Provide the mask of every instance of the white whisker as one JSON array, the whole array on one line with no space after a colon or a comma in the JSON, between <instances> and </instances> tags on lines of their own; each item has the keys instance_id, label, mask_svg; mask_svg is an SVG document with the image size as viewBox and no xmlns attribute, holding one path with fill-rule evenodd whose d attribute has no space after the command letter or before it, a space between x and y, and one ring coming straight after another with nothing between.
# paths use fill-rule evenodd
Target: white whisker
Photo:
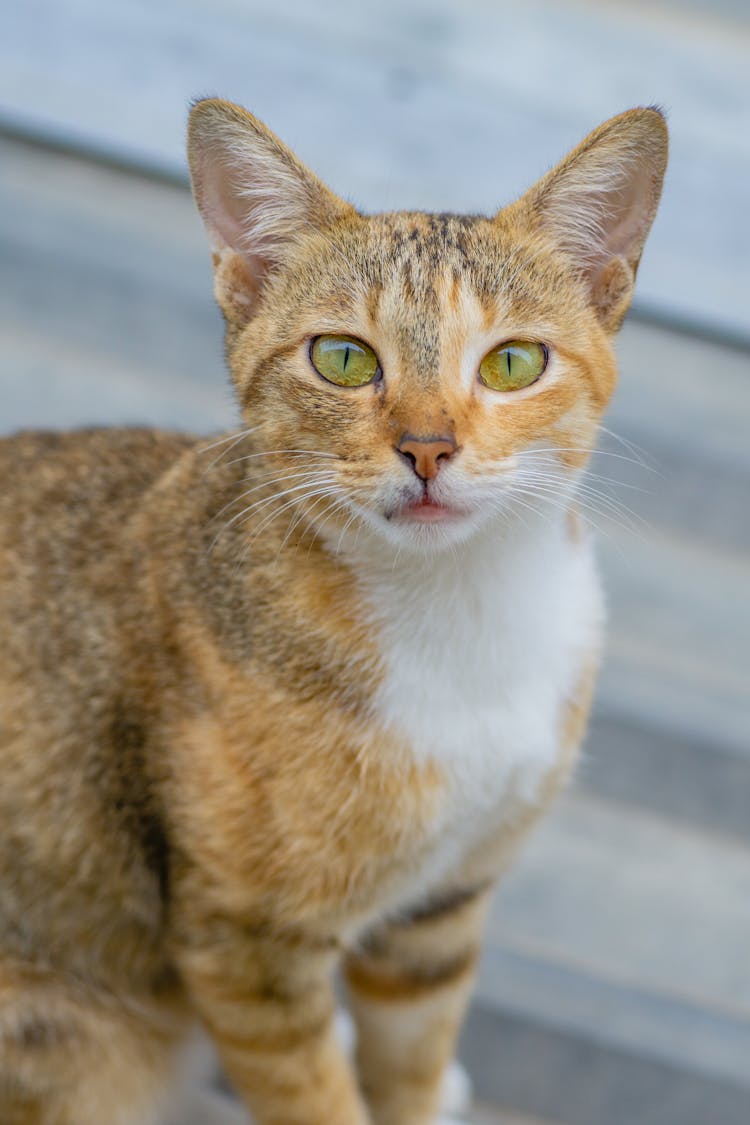
<instances>
[{"instance_id":1,"label":"white whisker","mask_svg":"<svg viewBox=\"0 0 750 1125\"><path fill-rule=\"evenodd\" d=\"M201 448L197 451L199 455L208 452L213 449L231 442L229 449L233 448L239 441L260 429L260 426L255 426L239 432L233 432Z\"/></svg>"},{"instance_id":2,"label":"white whisker","mask_svg":"<svg viewBox=\"0 0 750 1125\"><path fill-rule=\"evenodd\" d=\"M268 524L289 509L302 502L317 496L337 495L338 490L327 484L306 492L301 496L294 496L283 504L275 511L265 516L251 537L251 542L255 540ZM281 495L286 495L290 492L297 492L304 486L298 486L294 489L291 489ZM303 488L309 488L306 484Z\"/></svg>"},{"instance_id":3,"label":"white whisker","mask_svg":"<svg viewBox=\"0 0 750 1125\"><path fill-rule=\"evenodd\" d=\"M203 478L233 449L244 439L262 427L255 426L238 433L228 435L200 449L198 452L202 454L220 446L227 446L227 448L221 450L217 456L213 458L203 472Z\"/></svg>"},{"instance_id":4,"label":"white whisker","mask_svg":"<svg viewBox=\"0 0 750 1125\"><path fill-rule=\"evenodd\" d=\"M631 453L636 462L651 471L658 471L653 463L644 449L633 442L622 437L612 430L600 423L599 426L600 431L619 443Z\"/></svg>"},{"instance_id":5,"label":"white whisker","mask_svg":"<svg viewBox=\"0 0 750 1125\"><path fill-rule=\"evenodd\" d=\"M318 485L331 486L331 482L328 478L318 475L316 480L306 480L301 483L262 499L244 508L225 523L217 534L209 547L209 552L213 549L219 538L232 526L241 519L274 503L283 497ZM269 486L264 483L264 487ZM236 502L237 498L232 502Z\"/></svg>"},{"instance_id":6,"label":"white whisker","mask_svg":"<svg viewBox=\"0 0 750 1125\"><path fill-rule=\"evenodd\" d=\"M564 454L577 453L595 456L607 457L637 465L652 472L659 472L656 468L643 462L642 460L609 450L605 450L597 447L576 447L565 446L561 447L546 447L527 449L518 454L519 459L540 458L547 454L563 453Z\"/></svg>"},{"instance_id":7,"label":"white whisker","mask_svg":"<svg viewBox=\"0 0 750 1125\"><path fill-rule=\"evenodd\" d=\"M324 451L297 449L274 449L272 450L260 451L237 458L225 463L227 466L237 464L247 460L252 460L265 457L281 455L293 455L304 456L310 458L323 457L337 459L337 454Z\"/></svg>"},{"instance_id":8,"label":"white whisker","mask_svg":"<svg viewBox=\"0 0 750 1125\"><path fill-rule=\"evenodd\" d=\"M267 478L252 488L240 492L224 505L212 518L217 519L228 509L246 497L260 490L270 488L277 484L293 480L300 480L320 476L320 469L315 469L285 474L279 477ZM254 477L245 477L244 481L255 479Z\"/></svg>"}]
</instances>

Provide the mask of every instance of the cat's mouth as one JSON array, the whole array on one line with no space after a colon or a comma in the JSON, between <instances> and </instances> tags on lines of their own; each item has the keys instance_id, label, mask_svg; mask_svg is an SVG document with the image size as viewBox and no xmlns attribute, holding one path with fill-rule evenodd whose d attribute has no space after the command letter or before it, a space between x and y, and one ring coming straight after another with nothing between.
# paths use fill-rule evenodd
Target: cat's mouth
<instances>
[{"instance_id":1,"label":"cat's mouth","mask_svg":"<svg viewBox=\"0 0 750 1125\"><path fill-rule=\"evenodd\" d=\"M454 520L462 517L465 513L457 508L434 499L426 489L421 497L404 505L394 512L393 516L401 521L423 523L433 523Z\"/></svg>"}]
</instances>

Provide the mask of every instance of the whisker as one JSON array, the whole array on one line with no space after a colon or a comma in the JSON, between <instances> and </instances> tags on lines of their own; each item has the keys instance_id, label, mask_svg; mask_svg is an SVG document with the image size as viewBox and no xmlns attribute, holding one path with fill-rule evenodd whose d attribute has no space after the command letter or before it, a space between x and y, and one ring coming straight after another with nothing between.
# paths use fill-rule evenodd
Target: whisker
<instances>
[{"instance_id":1,"label":"whisker","mask_svg":"<svg viewBox=\"0 0 750 1125\"><path fill-rule=\"evenodd\" d=\"M612 485L619 489L626 489L631 492L635 492L645 495L653 495L653 489L649 489L592 471L588 471L576 481L575 488L580 488L591 482ZM514 479L532 480L536 479L533 475L539 468L544 469L544 465L538 467L534 465L530 472L525 465L514 473ZM540 476L539 479L557 479L557 473L551 471L548 476Z\"/></svg>"},{"instance_id":2,"label":"whisker","mask_svg":"<svg viewBox=\"0 0 750 1125\"><path fill-rule=\"evenodd\" d=\"M542 447L538 449L528 449L521 451L518 455L519 459L534 458L547 454L562 453L589 453L593 456L607 457L637 465L653 472L659 472L656 468L635 457L630 457L614 451L602 449L598 447L567 447Z\"/></svg>"},{"instance_id":3,"label":"whisker","mask_svg":"<svg viewBox=\"0 0 750 1125\"><path fill-rule=\"evenodd\" d=\"M346 504L344 500L340 500L333 504L329 500L327 506L321 516L316 517L316 522L311 540L308 546L307 556L308 558L311 551L322 531L324 523L340 510L346 508Z\"/></svg>"},{"instance_id":4,"label":"whisker","mask_svg":"<svg viewBox=\"0 0 750 1125\"><path fill-rule=\"evenodd\" d=\"M303 493L308 489L319 486L332 487L332 482L324 478L307 480L276 493L269 497L265 497L248 506L232 519L239 519L244 516L249 518L252 514L260 511L286 496L299 492Z\"/></svg>"},{"instance_id":5,"label":"whisker","mask_svg":"<svg viewBox=\"0 0 750 1125\"><path fill-rule=\"evenodd\" d=\"M654 471L659 471L656 467L645 450L641 447L600 423L599 428L601 432L618 442L633 455L634 459L645 468Z\"/></svg>"},{"instance_id":6,"label":"whisker","mask_svg":"<svg viewBox=\"0 0 750 1125\"><path fill-rule=\"evenodd\" d=\"M519 506L530 513L535 516L541 516L545 519L547 523L552 524L552 519L551 514L532 505L529 501L529 495L526 491L519 495L520 490L516 491L510 489L507 494L512 506ZM529 526L527 522L519 512L517 514L526 529Z\"/></svg>"},{"instance_id":7,"label":"whisker","mask_svg":"<svg viewBox=\"0 0 750 1125\"><path fill-rule=\"evenodd\" d=\"M349 528L354 521L359 518L358 514L355 509L354 511L352 511L341 532L334 552L338 555L340 553L344 537Z\"/></svg>"},{"instance_id":8,"label":"whisker","mask_svg":"<svg viewBox=\"0 0 750 1125\"><path fill-rule=\"evenodd\" d=\"M264 517L254 532L245 542L235 569L235 573L244 562L255 541L265 528L286 511L307 499L312 499L317 496L333 495L337 490L326 485L311 491L302 496L297 496L287 501L274 511ZM278 499L277 496L271 499Z\"/></svg>"},{"instance_id":9,"label":"whisker","mask_svg":"<svg viewBox=\"0 0 750 1125\"><path fill-rule=\"evenodd\" d=\"M237 434L231 434L202 448L198 451L200 455L213 449L230 443L226 449L222 449L216 457L215 456L204 470L202 476L203 478L233 449L244 439L261 428L260 425L242 431Z\"/></svg>"},{"instance_id":10,"label":"whisker","mask_svg":"<svg viewBox=\"0 0 750 1125\"><path fill-rule=\"evenodd\" d=\"M625 488L643 495L653 495L653 490L647 489L595 473L589 473L580 478L572 488L554 473L544 474L534 470L530 471L522 467L514 476L514 481L533 485L537 482L553 482L563 490L568 490L572 495L586 491L605 497L625 507L619 499L604 489L594 489L593 484L610 484L618 488Z\"/></svg>"},{"instance_id":11,"label":"whisker","mask_svg":"<svg viewBox=\"0 0 750 1125\"><path fill-rule=\"evenodd\" d=\"M325 506L321 517L316 516L312 524L312 535L307 549L306 558L309 558L311 552L322 529L322 525L325 521L325 512L332 502L332 498L323 496L312 502L311 513L316 509L321 500Z\"/></svg>"},{"instance_id":12,"label":"whisker","mask_svg":"<svg viewBox=\"0 0 750 1125\"><path fill-rule=\"evenodd\" d=\"M338 490L333 489L329 484L310 491L301 496L295 496L288 500L278 509L265 517L252 536L250 542L254 541L267 525L290 508L305 500L311 499L316 496L331 495L336 495ZM301 486L299 486L295 489L287 490L287 492L298 491Z\"/></svg>"},{"instance_id":13,"label":"whisker","mask_svg":"<svg viewBox=\"0 0 750 1125\"><path fill-rule=\"evenodd\" d=\"M224 505L211 519L217 519L227 510L242 499L252 494L265 488L269 488L276 484L282 483L290 480L314 477L320 475L319 469L290 473L271 479L267 478L252 488L240 492ZM244 481L255 479L254 477L245 477Z\"/></svg>"},{"instance_id":14,"label":"whisker","mask_svg":"<svg viewBox=\"0 0 750 1125\"><path fill-rule=\"evenodd\" d=\"M290 519L290 525L288 530L281 545L279 553L283 548L291 535L299 524L305 517L306 513L304 509ZM346 507L346 499L342 498L339 502L338 507ZM320 500L316 500L313 505L314 508ZM359 492L362 490L357 490L355 491Z\"/></svg>"},{"instance_id":15,"label":"whisker","mask_svg":"<svg viewBox=\"0 0 750 1125\"><path fill-rule=\"evenodd\" d=\"M283 497L295 492L307 489L315 485L331 486L331 481L321 477L317 480L307 480L302 483L276 493L246 507L227 521L216 535L209 548L209 552L213 549L219 538L232 526L244 516L248 517L254 512L274 503Z\"/></svg>"},{"instance_id":16,"label":"whisker","mask_svg":"<svg viewBox=\"0 0 750 1125\"><path fill-rule=\"evenodd\" d=\"M239 457L227 462L227 466L237 464L243 461L272 456L281 455L292 455L305 456L310 458L319 457L338 459L338 455L326 451L295 449L275 449L271 450L261 451Z\"/></svg>"},{"instance_id":17,"label":"whisker","mask_svg":"<svg viewBox=\"0 0 750 1125\"><path fill-rule=\"evenodd\" d=\"M566 494L572 497L583 494L599 498L637 517L637 513L633 512L617 497L605 489L595 488L598 483L613 484L617 487L626 487L625 483L595 474L587 475L578 480L572 488L567 481L561 479L557 474L540 472L536 470L520 469L514 477L514 483L519 483L534 487L540 484L554 487L561 494ZM642 489L635 486L630 486L633 490L645 495L651 494L649 490Z\"/></svg>"},{"instance_id":18,"label":"whisker","mask_svg":"<svg viewBox=\"0 0 750 1125\"><path fill-rule=\"evenodd\" d=\"M239 432L234 431L213 442L199 449L197 454L202 454L228 442L232 442L230 449L245 437L262 428L258 425Z\"/></svg>"},{"instance_id":19,"label":"whisker","mask_svg":"<svg viewBox=\"0 0 750 1125\"><path fill-rule=\"evenodd\" d=\"M574 506L588 513L607 519L629 533L641 534L645 522L638 514L605 494L596 491L586 492L585 490L572 493L559 487L554 481L545 482L539 481L525 488L526 495L536 495L549 500L557 500L562 502L554 506L561 511L565 511ZM597 522L597 529L603 531Z\"/></svg>"}]
</instances>

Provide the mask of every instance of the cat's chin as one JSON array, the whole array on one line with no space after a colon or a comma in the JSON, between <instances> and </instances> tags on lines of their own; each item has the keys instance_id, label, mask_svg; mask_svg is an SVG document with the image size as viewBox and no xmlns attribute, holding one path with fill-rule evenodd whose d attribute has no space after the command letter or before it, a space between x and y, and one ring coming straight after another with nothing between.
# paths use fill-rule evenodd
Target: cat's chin
<instances>
[{"instance_id":1,"label":"cat's chin","mask_svg":"<svg viewBox=\"0 0 750 1125\"><path fill-rule=\"evenodd\" d=\"M477 528L476 521L465 516L458 518L432 521L416 520L409 522L392 523L386 533L386 539L400 551L404 550L422 554L435 554L458 546L472 538Z\"/></svg>"}]
</instances>

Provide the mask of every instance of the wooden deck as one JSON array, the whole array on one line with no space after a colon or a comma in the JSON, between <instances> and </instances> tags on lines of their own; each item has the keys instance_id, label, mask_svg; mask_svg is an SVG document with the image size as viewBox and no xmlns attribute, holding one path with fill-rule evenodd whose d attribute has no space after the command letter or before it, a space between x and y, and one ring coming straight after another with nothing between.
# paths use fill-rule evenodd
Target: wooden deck
<instances>
[{"instance_id":1,"label":"wooden deck","mask_svg":"<svg viewBox=\"0 0 750 1125\"><path fill-rule=\"evenodd\" d=\"M622 381L611 414L596 472L621 482L602 485L629 511L595 516L610 607L609 645L585 760L572 788L529 846L495 900L476 998L463 1038L463 1054L477 1082L479 1125L748 1125L750 1111L750 343L745 200L743 233L713 228L720 246L697 239L690 263L674 249L693 229L683 210L679 232L668 217L641 295L640 315L630 319L621 336ZM177 139L162 143L174 120L155 113L139 149L132 108L118 121L112 105L79 110L96 76L84 68L77 92L53 66L46 88L22 105L29 62L16 63L16 108L8 68L0 81L0 211L0 431L26 426L142 422L209 431L232 424L235 415L222 363L220 319L212 304L209 262L202 229L179 176ZM423 139L405 148L406 124L371 165L357 149L363 195L391 184L395 203L418 184L422 145L438 147L436 125L427 135L427 109L414 111L412 139L425 126ZM708 45L729 42L724 83L747 33L742 6L726 0L726 22L710 25L698 0L678 33L673 90L697 26ZM303 104L297 130L287 103L270 119L296 143L304 133L306 158L340 185L347 183L336 140ZM267 48L271 62L301 58L298 39L284 41L282 17L295 7L289 3L260 21L251 53ZM723 319L706 300L697 333L684 325L701 296L702 266L734 288ZM432 97L427 56L393 63L393 81ZM52 132L69 146L77 119L80 143L101 150L107 135L113 165L27 139ZM747 142L720 140L718 126L713 139L726 169L748 181ZM444 66L430 114L450 103L459 118L462 72ZM189 20L164 85L169 98L181 89L193 25ZM444 170L429 190L449 206L463 206L471 192ZM662 41L673 4L663 0L647 18L653 45ZM226 1L211 42L221 50L241 8ZM546 122L562 141L544 149L545 162L565 148L568 123ZM208 87L238 95L238 55L229 51L231 82ZM178 34L167 3L159 22L162 45ZM634 20L618 2L600 5L604 21ZM678 128L678 147L710 124L704 118ZM332 4L321 24L308 27L312 42L342 8ZM694 103L672 105L674 118L705 105L693 90ZM689 173L691 197L674 206L696 205L702 187ZM434 6L439 27L452 18L440 2ZM197 1L189 9L207 28L205 9ZM693 271L671 290L671 274ZM13 14L16 30L26 18L19 4ZM337 36L355 34L343 17ZM0 42L0 61L9 55L8 37ZM583 92L578 117L591 116ZM80 20L94 9L80 0ZM103 21L90 24L106 40ZM744 86L731 105L744 104Z\"/></svg>"}]
</instances>

